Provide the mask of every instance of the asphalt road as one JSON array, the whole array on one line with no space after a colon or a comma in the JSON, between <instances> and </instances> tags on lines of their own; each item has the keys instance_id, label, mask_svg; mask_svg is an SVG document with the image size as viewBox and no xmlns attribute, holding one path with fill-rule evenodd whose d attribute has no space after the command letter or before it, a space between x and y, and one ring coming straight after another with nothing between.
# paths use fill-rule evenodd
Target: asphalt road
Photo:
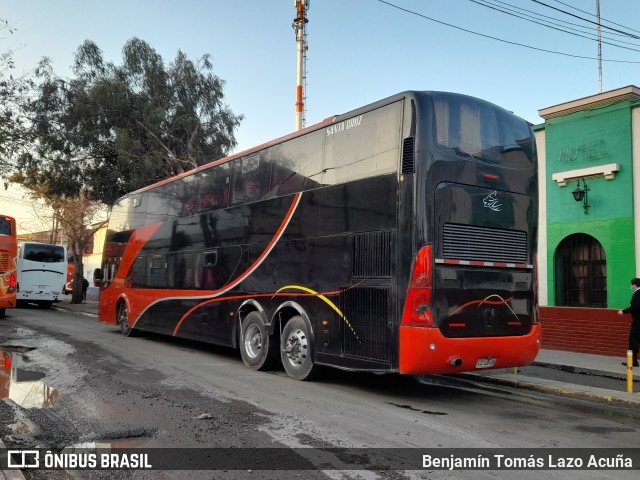
<instances>
[{"instance_id":1,"label":"asphalt road","mask_svg":"<svg viewBox=\"0 0 640 480\"><path fill-rule=\"evenodd\" d=\"M544 471L470 471L422 470L419 464L411 471L386 470L352 471L322 470L319 448L416 449L430 452L445 448L502 449L517 448L525 454L539 448L614 449L638 446L640 419L621 410L538 395L527 395L504 388L473 388L454 379L438 377L433 384L420 383L410 377L330 371L315 382L296 382L281 372L255 372L244 367L236 351L157 336L123 338L116 328L99 324L95 318L69 312L28 308L9 312L0 322L0 349L11 352L14 364L24 381L13 383L10 398L0 402L0 437L9 448L60 448L96 442L114 447L233 448L245 455L247 463L225 471L73 471L73 478L527 478L636 479L637 472L604 469L554 472ZM259 469L251 460L265 447L278 448L267 461L270 466L286 468L294 451L296 470L276 471ZM25 471L26 478L66 478L59 472Z\"/></svg>"}]
</instances>

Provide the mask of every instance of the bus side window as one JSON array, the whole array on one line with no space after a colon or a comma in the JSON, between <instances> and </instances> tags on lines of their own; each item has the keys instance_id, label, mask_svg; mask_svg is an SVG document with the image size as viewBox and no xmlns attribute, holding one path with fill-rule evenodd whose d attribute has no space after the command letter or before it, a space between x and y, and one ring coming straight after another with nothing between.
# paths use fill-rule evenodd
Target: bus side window
<instances>
[{"instance_id":1,"label":"bus side window","mask_svg":"<svg viewBox=\"0 0 640 480\"><path fill-rule=\"evenodd\" d=\"M402 114L402 102L395 102L372 111L341 121L338 125L346 125L347 130L326 136L325 143L322 185L334 185L367 178L377 175L396 173L398 166L398 161L401 156L400 148L401 140L400 129Z\"/></svg>"},{"instance_id":2,"label":"bus side window","mask_svg":"<svg viewBox=\"0 0 640 480\"><path fill-rule=\"evenodd\" d=\"M198 175L189 175L178 182L178 186L177 197L181 205L179 215L181 217L194 215L197 211L198 207L198 182L199 178Z\"/></svg>"},{"instance_id":3,"label":"bus side window","mask_svg":"<svg viewBox=\"0 0 640 480\"><path fill-rule=\"evenodd\" d=\"M146 280L146 256L138 256L135 261L133 267L133 278L131 279L133 287L144 287L147 285Z\"/></svg>"},{"instance_id":4,"label":"bus side window","mask_svg":"<svg viewBox=\"0 0 640 480\"><path fill-rule=\"evenodd\" d=\"M212 289L219 288L220 284L219 274L217 265L218 263L218 250L204 251L204 262L202 266L202 276L201 287L204 289Z\"/></svg>"},{"instance_id":5,"label":"bus side window","mask_svg":"<svg viewBox=\"0 0 640 480\"><path fill-rule=\"evenodd\" d=\"M228 203L228 196L230 171L230 167L229 163L224 163L198 173L199 181L199 212L202 213L227 207Z\"/></svg>"},{"instance_id":6,"label":"bus side window","mask_svg":"<svg viewBox=\"0 0 640 480\"><path fill-rule=\"evenodd\" d=\"M98 287L102 283L103 279L103 272L101 268L95 268L93 274L92 282L93 286Z\"/></svg>"},{"instance_id":7,"label":"bus side window","mask_svg":"<svg viewBox=\"0 0 640 480\"><path fill-rule=\"evenodd\" d=\"M276 191L278 196L281 196L296 193L302 191L304 185L305 177L295 170L300 166L288 161L286 158L275 160L274 165L273 187Z\"/></svg>"},{"instance_id":8,"label":"bus side window","mask_svg":"<svg viewBox=\"0 0 640 480\"><path fill-rule=\"evenodd\" d=\"M278 196L287 195L319 187L322 173L322 161L324 145L324 130L312 132L301 137L292 139L270 148L267 152L273 163L272 189L276 190Z\"/></svg>"},{"instance_id":9,"label":"bus side window","mask_svg":"<svg viewBox=\"0 0 640 480\"><path fill-rule=\"evenodd\" d=\"M233 172L232 204L236 205L253 202L264 198L268 195L271 179L271 163L262 152L258 152L234 161Z\"/></svg>"},{"instance_id":10,"label":"bus side window","mask_svg":"<svg viewBox=\"0 0 640 480\"><path fill-rule=\"evenodd\" d=\"M147 257L147 268L148 266L147 275L147 286L154 288L166 288L166 278L167 262L164 255L151 255Z\"/></svg>"}]
</instances>

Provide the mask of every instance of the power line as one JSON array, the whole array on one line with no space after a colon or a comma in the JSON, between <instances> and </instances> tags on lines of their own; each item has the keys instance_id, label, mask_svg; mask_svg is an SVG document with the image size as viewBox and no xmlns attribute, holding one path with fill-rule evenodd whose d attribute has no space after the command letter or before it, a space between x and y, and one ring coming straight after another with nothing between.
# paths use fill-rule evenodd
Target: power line
<instances>
[{"instance_id":1,"label":"power line","mask_svg":"<svg viewBox=\"0 0 640 480\"><path fill-rule=\"evenodd\" d=\"M586 35L594 35L583 31L562 26L552 26L542 22L547 22L548 21L529 18L519 13L510 13L514 10L509 11L502 8L491 4L483 2L483 0L468 0L471 2L484 7L527 21L561 32L578 37L596 41L598 39ZM612 42L624 43L640 47L639 44L612 39L609 37L604 36L601 37L612 41L602 41L602 43L616 47L637 52L640 52L640 49L622 46ZM553 25L558 25L557 23L549 22ZM574 30L573 32L566 29Z\"/></svg>"},{"instance_id":2,"label":"power line","mask_svg":"<svg viewBox=\"0 0 640 480\"><path fill-rule=\"evenodd\" d=\"M571 13L553 6L544 3L538 0L531 0L533 2L554 10L558 11L570 16L577 18L586 22L591 23L597 25L597 22ZM602 27L622 34L633 38L640 39L640 36L635 35L628 32L625 32L606 25L601 25Z\"/></svg>"},{"instance_id":3,"label":"power line","mask_svg":"<svg viewBox=\"0 0 640 480\"><path fill-rule=\"evenodd\" d=\"M530 21L535 23L542 22L557 26L561 28L583 33L587 35L595 35L598 29L593 27L586 25L571 22L539 13L499 0L469 0L474 2L497 10L503 13L514 12L513 15L524 20ZM604 37L613 41L636 46L640 46L637 42L624 41L616 38ZM610 31L609 35L628 38L628 36ZM492 7L487 6L492 4Z\"/></svg>"},{"instance_id":4,"label":"power line","mask_svg":"<svg viewBox=\"0 0 640 480\"><path fill-rule=\"evenodd\" d=\"M573 9L587 14L591 16L595 17L597 16L587 11L582 10L576 7L563 2L558 0L552 0L558 3L564 5ZM627 29L635 32L640 33L640 31L632 28L612 21L607 19L603 19L610 23Z\"/></svg>"},{"instance_id":5,"label":"power line","mask_svg":"<svg viewBox=\"0 0 640 480\"><path fill-rule=\"evenodd\" d=\"M498 4L505 5L513 9L509 9L506 7L502 7L512 11L514 11L519 13L526 12L536 17L540 17L543 19L537 18L537 20L543 21L547 21L552 24L562 26L569 29L586 33L590 33L583 30L586 29L592 32L597 30L597 28L587 26L587 25L575 23L546 15L526 9L520 7L500 0L493 0L494 4ZM628 35L624 35L619 33L611 32L610 35L628 37ZM615 40L624 43L628 43L634 45L637 43L625 42L621 40ZM580 28L574 29L565 25L571 25ZM482 0L490 4L489 0ZM560 24L555 22L561 22ZM549 20L542 20L547 19Z\"/></svg>"},{"instance_id":6,"label":"power line","mask_svg":"<svg viewBox=\"0 0 640 480\"><path fill-rule=\"evenodd\" d=\"M574 58L593 60L597 60L596 57L583 56L545 49L507 40L473 31L435 19L411 10L399 6L384 0L379 0L377 1L399 10L425 19L446 26L478 36L508 44L543 52ZM640 61L617 60L607 59L604 62L619 63L640 64Z\"/></svg>"}]
</instances>

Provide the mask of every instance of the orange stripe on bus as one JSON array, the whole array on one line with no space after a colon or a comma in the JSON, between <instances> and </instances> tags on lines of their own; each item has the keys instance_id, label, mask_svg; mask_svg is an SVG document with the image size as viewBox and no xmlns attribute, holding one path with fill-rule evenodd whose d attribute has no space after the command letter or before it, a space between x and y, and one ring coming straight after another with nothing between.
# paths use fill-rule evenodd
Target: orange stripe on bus
<instances>
[{"instance_id":1,"label":"orange stripe on bus","mask_svg":"<svg viewBox=\"0 0 640 480\"><path fill-rule=\"evenodd\" d=\"M274 236L260 256L255 260L253 264L238 277L236 279L210 294L209 297L216 297L225 293L240 283L258 268L275 246L279 240L288 224L299 203L302 193L300 192L295 194L294 198L284 218ZM176 326L173 335L175 336L181 325L193 309L183 316Z\"/></svg>"}]
</instances>

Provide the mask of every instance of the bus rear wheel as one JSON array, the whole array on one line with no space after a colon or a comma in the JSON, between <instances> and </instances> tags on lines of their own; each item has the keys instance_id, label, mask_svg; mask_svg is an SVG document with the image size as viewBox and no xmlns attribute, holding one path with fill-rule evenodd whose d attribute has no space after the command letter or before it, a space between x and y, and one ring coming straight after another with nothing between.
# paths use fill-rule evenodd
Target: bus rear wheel
<instances>
[{"instance_id":1,"label":"bus rear wheel","mask_svg":"<svg viewBox=\"0 0 640 480\"><path fill-rule=\"evenodd\" d=\"M242 359L245 365L250 368L256 370L265 370L273 368L277 365L279 360L278 353L278 342L279 338L275 335L269 336L261 316L258 312L250 312L242 322L240 348Z\"/></svg>"},{"instance_id":2,"label":"bus rear wheel","mask_svg":"<svg viewBox=\"0 0 640 480\"><path fill-rule=\"evenodd\" d=\"M118 314L117 321L120 327L122 334L127 337L131 337L135 334L129 325L128 318L128 310L125 303L122 301L118 310Z\"/></svg>"},{"instance_id":3,"label":"bus rear wheel","mask_svg":"<svg viewBox=\"0 0 640 480\"><path fill-rule=\"evenodd\" d=\"M282 363L287 374L291 377L297 380L310 380L316 377L319 369L314 365L312 357L312 342L309 330L304 320L301 316L294 316L286 324L281 335L281 357Z\"/></svg>"}]
</instances>

